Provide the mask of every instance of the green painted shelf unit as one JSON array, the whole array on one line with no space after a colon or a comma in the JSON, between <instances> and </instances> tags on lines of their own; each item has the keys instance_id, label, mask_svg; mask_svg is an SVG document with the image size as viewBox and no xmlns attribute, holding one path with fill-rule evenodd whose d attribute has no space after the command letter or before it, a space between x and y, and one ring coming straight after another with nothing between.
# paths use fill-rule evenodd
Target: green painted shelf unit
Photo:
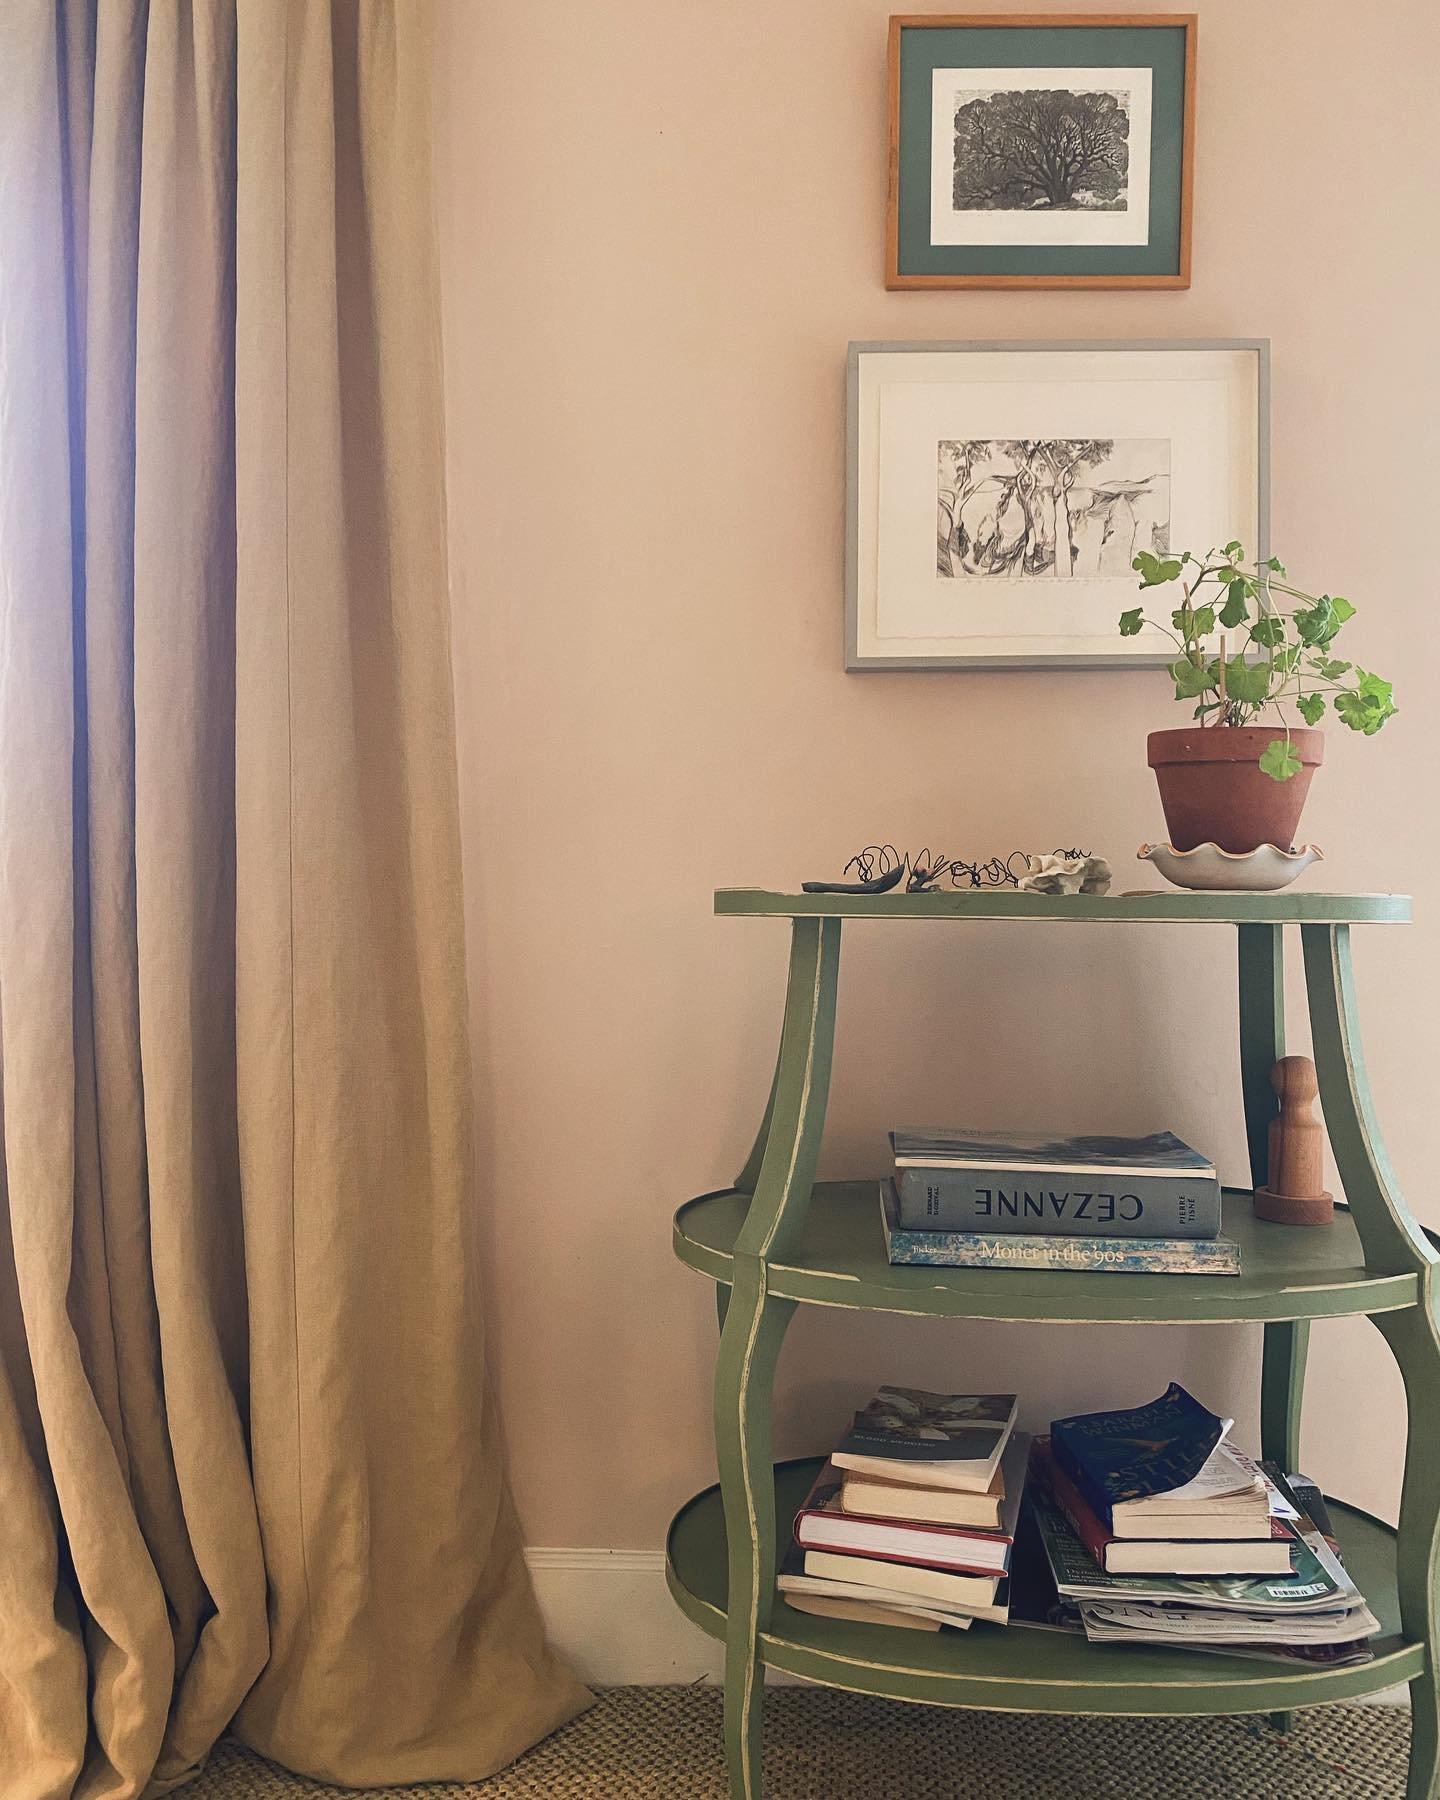
<instances>
[{"instance_id":1,"label":"green painted shelf unit","mask_svg":"<svg viewBox=\"0 0 1440 1800\"><path fill-rule=\"evenodd\" d=\"M879 896L792 895L740 888L716 893L717 914L790 919L791 951L781 1037L769 1098L751 1154L731 1188L689 1201L674 1216L676 1257L717 1284L721 1331L713 1384L719 1484L692 1498L671 1523L666 1564L670 1589L685 1615L725 1644L725 1746L734 1800L761 1800L763 1666L847 1689L925 1703L1026 1711L1108 1714L1273 1714L1410 1684L1413 1728L1407 1800L1440 1800L1440 1612L1440 1436L1433 1425L1440 1377L1436 1242L1406 1208L1383 1148L1369 1095L1359 1037L1348 937L1352 924L1408 922L1409 899L1392 895L1167 893L1059 898L993 891ZM931 1635L801 1614L775 1591L776 1558L817 1463L773 1464L771 1410L775 1365L789 1319L801 1303L927 1317L1084 1323L1262 1323L1261 1451L1295 1467L1309 1321L1368 1315L1387 1340L1405 1383L1408 1432L1399 1528L1337 1503L1335 1519L1345 1557L1382 1624L1371 1664L1334 1669L1087 1642L1071 1635L985 1625ZM1255 1219L1248 1190L1226 1192L1224 1229L1243 1245L1240 1278L892 1267L885 1256L876 1181L815 1182L828 1093L842 922L926 919L1102 924L1187 923L1229 926L1237 932L1241 1083L1253 1184L1264 1181L1268 1125L1276 1110L1269 1070L1284 1052L1283 931L1299 927L1321 1105L1347 1202L1327 1228L1293 1229Z\"/></svg>"}]
</instances>

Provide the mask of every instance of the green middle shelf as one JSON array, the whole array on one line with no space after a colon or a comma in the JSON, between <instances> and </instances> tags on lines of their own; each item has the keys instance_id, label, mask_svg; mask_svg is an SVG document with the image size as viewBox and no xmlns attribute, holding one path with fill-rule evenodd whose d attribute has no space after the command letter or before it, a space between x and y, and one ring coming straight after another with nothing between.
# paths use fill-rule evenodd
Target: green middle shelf
<instances>
[{"instance_id":1,"label":"green middle shelf","mask_svg":"<svg viewBox=\"0 0 1440 1800\"><path fill-rule=\"evenodd\" d=\"M1399 1310L1417 1301L1414 1274L1383 1275L1366 1270L1358 1234L1347 1210L1340 1206L1331 1225L1301 1229L1256 1220L1248 1191L1226 1190L1223 1231L1241 1245L1242 1272L1238 1277L940 1268L889 1265L880 1220L877 1180L817 1183L796 1253L769 1264L768 1290L772 1295L814 1304L926 1316L1078 1322L1223 1322L1307 1319ZM749 1197L732 1189L690 1200L675 1214L674 1245L678 1259L720 1283L730 1283L733 1248L748 1211Z\"/></svg>"}]
</instances>

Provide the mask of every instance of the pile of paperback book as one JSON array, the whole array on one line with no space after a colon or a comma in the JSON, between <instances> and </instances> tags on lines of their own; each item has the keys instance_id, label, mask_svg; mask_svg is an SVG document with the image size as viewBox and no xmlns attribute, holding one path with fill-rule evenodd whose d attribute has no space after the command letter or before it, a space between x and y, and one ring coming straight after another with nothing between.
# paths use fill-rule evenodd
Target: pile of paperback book
<instances>
[{"instance_id":1,"label":"pile of paperback book","mask_svg":"<svg viewBox=\"0 0 1440 1800\"><path fill-rule=\"evenodd\" d=\"M1174 1383L1149 1406L1057 1420L1032 1446L1028 1503L1053 1580L1054 1601L1047 1618L1026 1621L1082 1628L1091 1641L1181 1647L1268 1659L1334 1666L1371 1660L1366 1638L1379 1627L1340 1558L1315 1484L1251 1460L1227 1441L1230 1426Z\"/></svg>"},{"instance_id":2,"label":"pile of paperback book","mask_svg":"<svg viewBox=\"0 0 1440 1800\"><path fill-rule=\"evenodd\" d=\"M1026 1476L1029 1440L1015 1431L1016 1395L951 1395L884 1386L860 1413L821 1471L795 1521L794 1538L776 1581L790 1607L827 1616L920 1630L967 1629L977 1620L1003 1625L1008 1617L1008 1576Z\"/></svg>"}]
</instances>

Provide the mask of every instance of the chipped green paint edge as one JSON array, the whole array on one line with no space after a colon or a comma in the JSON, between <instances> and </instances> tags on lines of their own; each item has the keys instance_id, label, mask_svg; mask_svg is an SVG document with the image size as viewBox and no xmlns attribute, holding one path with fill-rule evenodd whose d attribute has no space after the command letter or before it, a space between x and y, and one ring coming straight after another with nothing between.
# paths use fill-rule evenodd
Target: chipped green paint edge
<instances>
[{"instance_id":1,"label":"chipped green paint edge","mask_svg":"<svg viewBox=\"0 0 1440 1800\"><path fill-rule=\"evenodd\" d=\"M1139 894L1048 896L1004 890L939 891L916 894L849 895L790 893L750 888L717 889L713 908L719 916L806 917L882 920L975 919L1053 922L1286 924L1291 923L1408 923L1411 918L1411 898L1399 894L1341 895L1286 890L1279 893L1204 893L1175 890Z\"/></svg>"}]
</instances>

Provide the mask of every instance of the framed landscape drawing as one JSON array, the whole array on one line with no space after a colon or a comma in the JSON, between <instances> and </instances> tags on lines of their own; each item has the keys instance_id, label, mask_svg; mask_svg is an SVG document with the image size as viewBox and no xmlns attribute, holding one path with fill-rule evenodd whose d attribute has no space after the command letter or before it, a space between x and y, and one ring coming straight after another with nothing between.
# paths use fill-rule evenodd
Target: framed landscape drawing
<instances>
[{"instance_id":1,"label":"framed landscape drawing","mask_svg":"<svg viewBox=\"0 0 1440 1800\"><path fill-rule=\"evenodd\" d=\"M1268 340L1074 343L856 343L849 350L846 581L846 668L851 669L1161 666L1174 658L1173 646L1156 632L1122 639L1117 618L1135 599L1134 555L1200 551L1238 539L1260 559L1268 554Z\"/></svg>"},{"instance_id":2,"label":"framed landscape drawing","mask_svg":"<svg viewBox=\"0 0 1440 1800\"><path fill-rule=\"evenodd\" d=\"M1197 20L1193 15L996 15L903 16L890 19L887 287L1189 287Z\"/></svg>"}]
</instances>

